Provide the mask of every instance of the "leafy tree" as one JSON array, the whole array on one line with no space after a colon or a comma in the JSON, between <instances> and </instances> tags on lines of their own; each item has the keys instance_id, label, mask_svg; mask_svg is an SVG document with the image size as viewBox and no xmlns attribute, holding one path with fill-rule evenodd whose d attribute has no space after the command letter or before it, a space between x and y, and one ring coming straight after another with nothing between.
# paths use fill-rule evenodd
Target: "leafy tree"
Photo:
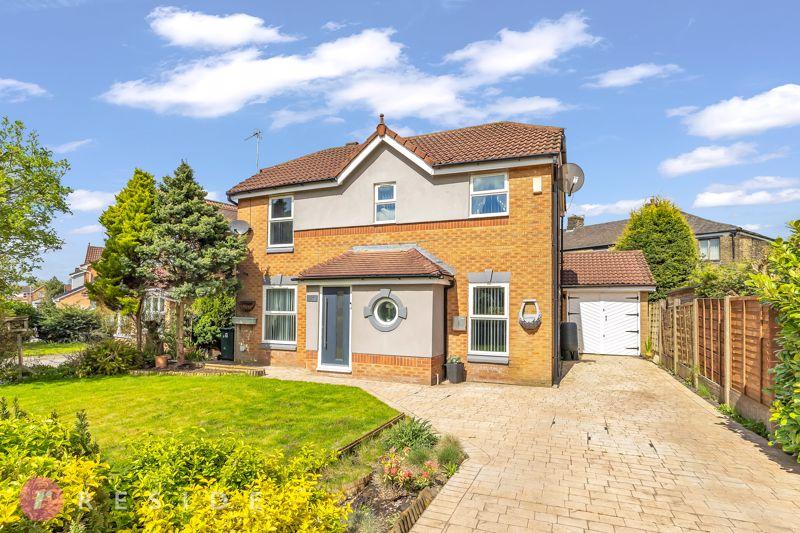
<instances>
[{"instance_id":1,"label":"leafy tree","mask_svg":"<svg viewBox=\"0 0 800 533\"><path fill-rule=\"evenodd\" d=\"M142 348L142 315L144 303L151 276L142 268L146 260L143 254L144 246L152 228L156 190L155 181L152 175L137 168L123 190L118 193L113 204L102 214L99 220L106 230L107 239L101 257L93 266L98 275L94 281L86 285L91 298L108 308L134 317L138 350Z\"/></svg>"},{"instance_id":2,"label":"leafy tree","mask_svg":"<svg viewBox=\"0 0 800 533\"><path fill-rule=\"evenodd\" d=\"M655 198L632 213L628 224L614 247L618 250L642 250L657 284L657 291L649 297L654 300L663 299L669 291L685 285L699 260L698 247L691 228L680 210L671 201L661 198Z\"/></svg>"},{"instance_id":3,"label":"leafy tree","mask_svg":"<svg viewBox=\"0 0 800 533\"><path fill-rule=\"evenodd\" d=\"M767 262L767 272L752 276L752 283L762 301L770 303L778 312L778 321L781 331L779 340L781 349L777 354L778 364L773 368L775 401L772 406L772 421L776 423L775 439L787 453L800 453L800 219L788 223L793 234L786 240L779 238L772 243Z\"/></svg>"},{"instance_id":4,"label":"leafy tree","mask_svg":"<svg viewBox=\"0 0 800 533\"><path fill-rule=\"evenodd\" d=\"M221 337L221 329L229 326L234 315L236 299L233 290L225 293L206 296L196 299L192 306L192 311L197 317L193 322L193 337L196 345L205 348L213 347L218 345Z\"/></svg>"},{"instance_id":5,"label":"leafy tree","mask_svg":"<svg viewBox=\"0 0 800 533\"><path fill-rule=\"evenodd\" d=\"M63 243L51 225L54 217L60 213L69 213L67 196L72 190L62 185L61 179L70 168L66 160L53 161L51 151L40 145L37 134L32 131L27 133L24 124L19 121L12 122L5 116L0 122L0 295L7 294L20 284L29 280L31 272L39 265L43 252L60 248Z\"/></svg>"},{"instance_id":6,"label":"leafy tree","mask_svg":"<svg viewBox=\"0 0 800 533\"><path fill-rule=\"evenodd\" d=\"M45 300L49 301L53 301L54 298L64 293L65 291L64 283L56 277L54 276L50 279L45 281L41 281L39 285L44 286L45 290Z\"/></svg>"},{"instance_id":7,"label":"leafy tree","mask_svg":"<svg viewBox=\"0 0 800 533\"><path fill-rule=\"evenodd\" d=\"M205 201L206 193L194 178L192 168L184 160L171 176L165 176L156 196L151 242L144 246L144 253L147 258L143 271L152 276L153 280L168 288L171 296L176 300L176 351L179 364L184 363L184 319L186 307L198 298L231 290L236 284L235 268L245 257L246 246L243 238L236 236L229 231L227 221L216 208Z\"/></svg>"},{"instance_id":8,"label":"leafy tree","mask_svg":"<svg viewBox=\"0 0 800 533\"><path fill-rule=\"evenodd\" d=\"M750 263L736 263L725 265L717 265L709 263L699 265L689 278L689 283L695 287L695 294L702 298L723 298L727 296L749 296L754 294L754 289L750 283L751 276L757 272Z\"/></svg>"}]
</instances>

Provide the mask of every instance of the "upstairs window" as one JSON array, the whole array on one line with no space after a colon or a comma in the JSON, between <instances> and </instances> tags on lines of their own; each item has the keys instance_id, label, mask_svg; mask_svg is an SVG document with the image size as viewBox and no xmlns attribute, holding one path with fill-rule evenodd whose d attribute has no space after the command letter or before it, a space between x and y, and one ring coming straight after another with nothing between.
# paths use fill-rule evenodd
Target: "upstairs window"
<instances>
[{"instance_id":1,"label":"upstairs window","mask_svg":"<svg viewBox=\"0 0 800 533\"><path fill-rule=\"evenodd\" d=\"M379 184L375 186L375 214L374 219L376 223L389 222L396 222L396 185L393 183L386 183L384 184Z\"/></svg>"},{"instance_id":2,"label":"upstairs window","mask_svg":"<svg viewBox=\"0 0 800 533\"><path fill-rule=\"evenodd\" d=\"M471 216L492 216L508 214L508 182L506 174L490 175L472 176L470 182L470 188Z\"/></svg>"},{"instance_id":3,"label":"upstairs window","mask_svg":"<svg viewBox=\"0 0 800 533\"><path fill-rule=\"evenodd\" d=\"M278 197L270 199L269 228L269 236L268 247L291 247L293 244L293 199L290 195L285 197Z\"/></svg>"},{"instance_id":4,"label":"upstairs window","mask_svg":"<svg viewBox=\"0 0 800 533\"><path fill-rule=\"evenodd\" d=\"M710 261L719 261L720 257L720 238L710 238L708 239L702 239L698 241L701 260Z\"/></svg>"}]
</instances>

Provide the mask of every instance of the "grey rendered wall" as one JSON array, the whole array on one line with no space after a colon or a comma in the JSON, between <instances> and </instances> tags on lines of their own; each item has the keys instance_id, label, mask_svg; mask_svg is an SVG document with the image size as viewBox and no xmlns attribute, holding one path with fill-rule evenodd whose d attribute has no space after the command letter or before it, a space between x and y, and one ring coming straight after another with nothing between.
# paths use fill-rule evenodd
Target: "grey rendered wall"
<instances>
[{"instance_id":1,"label":"grey rendered wall","mask_svg":"<svg viewBox=\"0 0 800 533\"><path fill-rule=\"evenodd\" d=\"M351 344L353 353L359 353L381 355L399 355L423 357L431 357L434 343L434 330L441 330L441 324L434 329L434 285L395 285L388 284L384 286L354 286L352 294L352 333ZM363 309L382 288L389 288L402 302L407 308L408 315L395 330L382 332L374 328L368 318L363 317Z\"/></svg>"},{"instance_id":2,"label":"grey rendered wall","mask_svg":"<svg viewBox=\"0 0 800 533\"><path fill-rule=\"evenodd\" d=\"M311 350L317 350L318 346L319 338L318 324L319 320L319 287L315 286L308 286L306 290L305 319L306 317L306 349ZM315 299L317 301L308 301Z\"/></svg>"},{"instance_id":3,"label":"grey rendered wall","mask_svg":"<svg viewBox=\"0 0 800 533\"><path fill-rule=\"evenodd\" d=\"M374 223L374 186L379 183L396 182L396 209L397 223L408 223L425 221L466 219L469 215L469 174L431 177L420 171L395 150L383 145L362 164L360 172L350 176L340 188L295 193L295 230L369 225Z\"/></svg>"},{"instance_id":4,"label":"grey rendered wall","mask_svg":"<svg viewBox=\"0 0 800 533\"><path fill-rule=\"evenodd\" d=\"M444 286L434 285L433 300L432 327L432 356L442 355L445 351L444 333L444 321L446 320L444 306L444 294L445 290Z\"/></svg>"}]
</instances>

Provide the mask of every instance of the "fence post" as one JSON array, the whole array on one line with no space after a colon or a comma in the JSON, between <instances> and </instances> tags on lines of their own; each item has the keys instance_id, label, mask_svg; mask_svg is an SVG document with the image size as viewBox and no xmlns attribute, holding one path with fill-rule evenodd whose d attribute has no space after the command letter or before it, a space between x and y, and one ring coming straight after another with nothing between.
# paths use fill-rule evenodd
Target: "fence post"
<instances>
[{"instance_id":1,"label":"fence post","mask_svg":"<svg viewBox=\"0 0 800 533\"><path fill-rule=\"evenodd\" d=\"M732 369L731 358L731 344L732 340L731 335L731 296L726 296L724 302L724 359L723 366L725 373L723 382L724 402L730 406L731 373Z\"/></svg>"},{"instance_id":2,"label":"fence post","mask_svg":"<svg viewBox=\"0 0 800 533\"><path fill-rule=\"evenodd\" d=\"M671 309L672 329L672 344L673 366L673 371L675 375L678 375L678 354L677 331L677 306L674 301Z\"/></svg>"},{"instance_id":3,"label":"fence post","mask_svg":"<svg viewBox=\"0 0 800 533\"><path fill-rule=\"evenodd\" d=\"M697 388L699 383L699 379L698 375L700 371L699 368L699 323L698 300L695 298L693 302L693 364L692 370L693 382L694 387Z\"/></svg>"}]
</instances>

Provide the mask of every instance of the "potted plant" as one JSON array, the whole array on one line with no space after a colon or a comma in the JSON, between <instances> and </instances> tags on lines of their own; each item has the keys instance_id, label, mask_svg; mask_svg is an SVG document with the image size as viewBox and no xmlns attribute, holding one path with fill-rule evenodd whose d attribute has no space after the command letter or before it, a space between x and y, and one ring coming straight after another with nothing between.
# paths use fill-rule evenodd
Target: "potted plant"
<instances>
[{"instance_id":1,"label":"potted plant","mask_svg":"<svg viewBox=\"0 0 800 533\"><path fill-rule=\"evenodd\" d=\"M161 355L155 355L155 369L164 369L168 368L169 355L163 354Z\"/></svg>"},{"instance_id":2,"label":"potted plant","mask_svg":"<svg viewBox=\"0 0 800 533\"><path fill-rule=\"evenodd\" d=\"M451 383L456 384L465 381L465 366L460 357L456 356L452 356L447 359L445 366L446 370L446 377Z\"/></svg>"}]
</instances>

